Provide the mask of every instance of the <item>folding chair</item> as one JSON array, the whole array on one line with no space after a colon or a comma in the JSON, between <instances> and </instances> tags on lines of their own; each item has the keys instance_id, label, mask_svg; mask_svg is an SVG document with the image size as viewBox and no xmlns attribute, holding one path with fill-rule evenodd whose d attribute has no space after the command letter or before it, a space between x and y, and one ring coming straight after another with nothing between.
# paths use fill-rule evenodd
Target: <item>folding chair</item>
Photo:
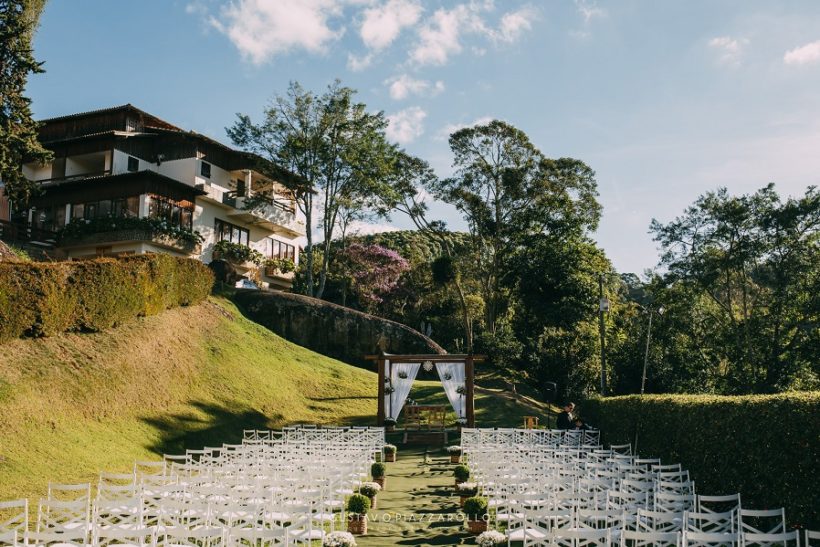
<instances>
[{"instance_id":1,"label":"folding chair","mask_svg":"<svg viewBox=\"0 0 820 547\"><path fill-rule=\"evenodd\" d=\"M658 532L644 531L624 530L621 532L620 547L680 547L682 543L682 537L680 532Z\"/></svg>"}]
</instances>

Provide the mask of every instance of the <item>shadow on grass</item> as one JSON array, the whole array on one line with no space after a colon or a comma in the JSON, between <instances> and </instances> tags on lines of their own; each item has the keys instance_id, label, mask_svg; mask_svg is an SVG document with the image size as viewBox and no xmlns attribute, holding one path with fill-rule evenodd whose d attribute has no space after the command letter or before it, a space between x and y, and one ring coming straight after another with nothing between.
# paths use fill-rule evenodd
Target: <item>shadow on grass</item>
<instances>
[{"instance_id":1,"label":"shadow on grass","mask_svg":"<svg viewBox=\"0 0 820 547\"><path fill-rule=\"evenodd\" d=\"M267 429L270 422L281 422L283 415L266 416L255 410L244 408L232 408L228 406L192 400L189 404L198 410L200 414L174 414L158 417L142 417L142 421L156 429L159 434L159 440L147 448L158 454L182 454L187 449L200 449L206 446L220 446L224 443L241 443L244 429Z\"/></svg>"}]
</instances>

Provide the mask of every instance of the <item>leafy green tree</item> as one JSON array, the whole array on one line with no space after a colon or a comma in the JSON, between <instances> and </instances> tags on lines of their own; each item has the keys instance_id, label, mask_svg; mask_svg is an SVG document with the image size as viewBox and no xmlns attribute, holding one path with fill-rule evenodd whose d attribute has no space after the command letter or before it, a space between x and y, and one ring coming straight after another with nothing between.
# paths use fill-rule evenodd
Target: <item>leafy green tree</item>
<instances>
[{"instance_id":1,"label":"leafy green tree","mask_svg":"<svg viewBox=\"0 0 820 547\"><path fill-rule=\"evenodd\" d=\"M30 99L24 95L28 74L43 72L42 65L34 59L31 41L38 17L45 1L0 0L0 180L5 186L5 193L18 204L26 203L36 189L35 185L24 177L21 170L22 164L30 161L46 162L50 160L51 155L38 141L36 122L32 120Z\"/></svg>"},{"instance_id":2,"label":"leafy green tree","mask_svg":"<svg viewBox=\"0 0 820 547\"><path fill-rule=\"evenodd\" d=\"M510 269L505 265L528 234L546 233L578 235L596 227L600 213L593 170L580 161L566 158L555 160L549 159L531 143L526 134L507 123L496 120L486 124L459 130L450 136L449 143L454 156L454 177L432 183L435 197L454 205L464 216L468 224L476 256L474 267L478 274L485 306L485 324L488 331L494 332L499 317L507 307Z\"/></svg>"},{"instance_id":3,"label":"leafy green tree","mask_svg":"<svg viewBox=\"0 0 820 547\"><path fill-rule=\"evenodd\" d=\"M381 187L380 182L387 174L391 166L389 162L391 148L385 137L386 120L382 112L371 113L363 103L355 102L355 90L343 86L336 80L322 96L306 90L297 83L292 83L284 96L276 96L270 107L266 109L262 123L254 124L249 116L240 114L234 126L228 129L228 134L234 143L288 169L300 177L304 183L292 186L300 210L306 218L305 287L307 294L321 298L325 290L328 268L333 256L330 250L335 231L367 206ZM318 215L319 227L322 237L319 256L321 263L317 273L314 269L314 219Z\"/></svg>"}]
</instances>

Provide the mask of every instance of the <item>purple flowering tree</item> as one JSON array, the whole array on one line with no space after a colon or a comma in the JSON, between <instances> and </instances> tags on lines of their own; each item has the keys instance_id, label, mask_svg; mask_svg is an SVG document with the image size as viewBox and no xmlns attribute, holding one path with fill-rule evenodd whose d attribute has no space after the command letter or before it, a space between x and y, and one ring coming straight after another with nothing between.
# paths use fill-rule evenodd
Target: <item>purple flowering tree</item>
<instances>
[{"instance_id":1,"label":"purple flowering tree","mask_svg":"<svg viewBox=\"0 0 820 547\"><path fill-rule=\"evenodd\" d=\"M357 243L353 243L341 251L340 260L344 263L346 272L349 278L352 292L357 296L360 304L367 312L372 312L397 288L402 274L411 268L409 262L396 252L375 244L365 245Z\"/></svg>"}]
</instances>

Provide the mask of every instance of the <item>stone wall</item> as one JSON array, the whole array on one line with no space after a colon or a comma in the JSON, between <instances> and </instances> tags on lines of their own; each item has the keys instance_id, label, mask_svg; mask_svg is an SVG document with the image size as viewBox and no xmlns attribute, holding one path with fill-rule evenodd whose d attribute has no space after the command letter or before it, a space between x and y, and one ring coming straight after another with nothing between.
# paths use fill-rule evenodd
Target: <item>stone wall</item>
<instances>
[{"instance_id":1,"label":"stone wall","mask_svg":"<svg viewBox=\"0 0 820 547\"><path fill-rule=\"evenodd\" d=\"M419 332L402 324L314 298L290 293L247 290L236 291L233 299L247 317L288 340L324 355L332 357L347 363L375 370L374 363L363 360L365 355L376 354L381 350L387 353L401 353L442 354L446 352L432 340Z\"/></svg>"}]
</instances>

